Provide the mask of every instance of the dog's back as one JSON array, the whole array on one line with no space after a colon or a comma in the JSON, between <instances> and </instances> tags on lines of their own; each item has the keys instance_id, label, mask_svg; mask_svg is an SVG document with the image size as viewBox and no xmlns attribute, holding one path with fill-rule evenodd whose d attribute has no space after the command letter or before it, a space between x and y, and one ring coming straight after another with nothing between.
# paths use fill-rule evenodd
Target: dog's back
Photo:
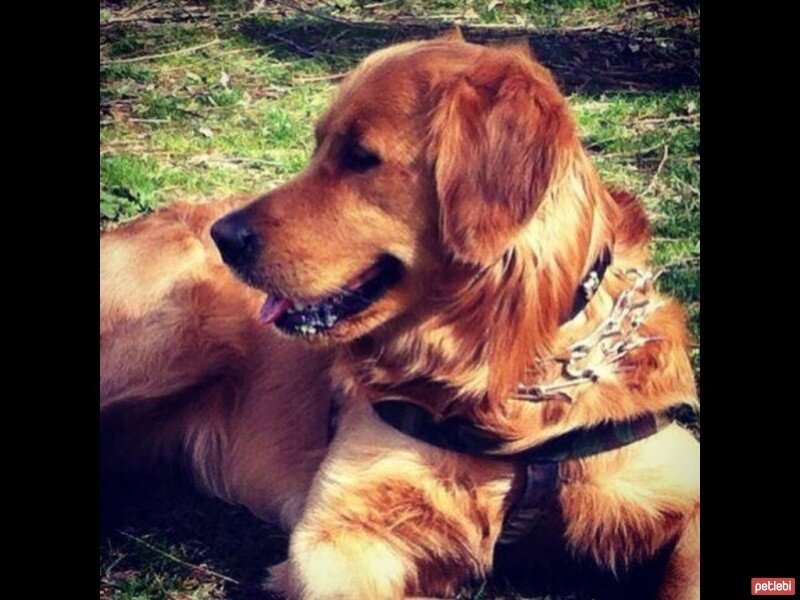
<instances>
[{"instance_id":1,"label":"dog's back","mask_svg":"<svg viewBox=\"0 0 800 600\"><path fill-rule=\"evenodd\" d=\"M203 488L219 497L245 504L262 517L280 515L286 524L294 521L325 446L329 387L325 375L329 354L280 337L257 322L258 307L264 295L238 282L222 262L208 232L212 222L246 201L245 197L207 204L177 204L100 236L100 391L102 459L105 470L160 470L172 464L182 463ZM264 485L236 486L243 479Z\"/></svg>"}]
</instances>

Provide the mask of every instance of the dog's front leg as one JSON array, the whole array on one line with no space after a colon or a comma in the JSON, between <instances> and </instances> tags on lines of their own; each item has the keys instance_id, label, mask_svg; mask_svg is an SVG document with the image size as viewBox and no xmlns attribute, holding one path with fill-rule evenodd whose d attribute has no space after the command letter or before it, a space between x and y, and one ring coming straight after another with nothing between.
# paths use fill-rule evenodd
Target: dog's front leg
<instances>
[{"instance_id":1,"label":"dog's front leg","mask_svg":"<svg viewBox=\"0 0 800 600\"><path fill-rule=\"evenodd\" d=\"M700 596L700 513L699 509L690 517L680 533L668 562L663 582L659 592L658 600L698 600Z\"/></svg>"},{"instance_id":2,"label":"dog's front leg","mask_svg":"<svg viewBox=\"0 0 800 600\"><path fill-rule=\"evenodd\" d=\"M312 486L304 514L292 534L287 561L272 570L267 587L291 599L314 600L354 599L388 600L417 596L452 597L467 578L483 576L491 567L492 549L501 524L503 498L511 476L504 465L488 464L447 453L400 434L379 421L368 407L357 407L342 416L340 430Z\"/></svg>"},{"instance_id":3,"label":"dog's front leg","mask_svg":"<svg viewBox=\"0 0 800 600\"><path fill-rule=\"evenodd\" d=\"M699 600L699 514L700 508L699 445L691 433L675 424L653 436L621 450L601 454L562 466L561 506L565 521L567 542L576 553L592 557L604 569L621 572L631 566L649 561L667 548L672 547L664 578L659 590L659 600Z\"/></svg>"},{"instance_id":4,"label":"dog's front leg","mask_svg":"<svg viewBox=\"0 0 800 600\"><path fill-rule=\"evenodd\" d=\"M410 565L406 564L403 556L386 541L357 528L339 529L327 534L304 522L292 535L289 558L284 562L270 569L270 575L266 588L293 600L341 600L358 598L383 599L401 599L405 597L405 582Z\"/></svg>"}]
</instances>

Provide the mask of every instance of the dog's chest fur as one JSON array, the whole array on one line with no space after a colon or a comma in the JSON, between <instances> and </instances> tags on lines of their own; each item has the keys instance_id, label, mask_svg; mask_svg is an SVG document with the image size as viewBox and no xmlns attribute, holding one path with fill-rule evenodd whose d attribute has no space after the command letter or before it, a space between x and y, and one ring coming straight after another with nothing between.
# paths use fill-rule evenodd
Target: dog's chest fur
<instances>
[{"instance_id":1,"label":"dog's chest fur","mask_svg":"<svg viewBox=\"0 0 800 600\"><path fill-rule=\"evenodd\" d=\"M448 548L449 557L435 556L436 561L468 567L465 576L480 576L492 567L495 557L495 544L512 499L518 465L460 455L438 449L388 428L372 411L370 404L388 393L401 394L425 405L436 415L460 410L477 421L496 425L498 432L514 437L546 439L570 428L594 424L607 418L620 419L667 407L679 401L695 402L694 382L688 359L682 313L678 305L666 300L646 319L645 330L659 341L638 349L625 359L629 368L613 379L584 387L568 402L562 399L533 404L509 400L509 405L488 410L484 403L458 403L456 387L423 376L392 383L392 367L381 362L380 354L360 356L351 349L338 355L331 372L342 408L337 435L324 469L350 468L368 456L375 476L363 471L356 492L365 511L356 519L366 524L380 523L395 535L399 530L389 515L404 514L397 539L420 548ZM558 501L551 509L561 527L534 530L532 536L555 536L567 549L590 555L602 568L623 569L652 555L676 533L699 499L698 445L689 433L674 425L651 438L628 447L561 464ZM582 318L561 331L556 346L566 346L599 319L620 288L611 278ZM431 591L441 592L446 580L429 582Z\"/></svg>"}]
</instances>

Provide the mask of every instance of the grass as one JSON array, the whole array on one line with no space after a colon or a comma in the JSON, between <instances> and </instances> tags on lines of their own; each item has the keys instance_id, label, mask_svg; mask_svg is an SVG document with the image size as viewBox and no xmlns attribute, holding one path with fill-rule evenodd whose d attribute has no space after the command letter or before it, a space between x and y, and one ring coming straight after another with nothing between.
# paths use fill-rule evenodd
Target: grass
<instances>
[{"instance_id":1,"label":"grass","mask_svg":"<svg viewBox=\"0 0 800 600\"><path fill-rule=\"evenodd\" d=\"M303 169L313 147L311 124L327 103L335 84L333 78L373 49L405 37L422 37L447 24L460 23L468 38L509 37L503 27L540 32L533 45L562 81L577 116L585 142L607 184L640 194L647 206L654 228L653 253L656 263L670 267L660 285L685 303L696 340L693 356L699 380L699 254L700 164L699 141L699 92L696 85L675 85L692 77L690 70L678 71L698 46L696 8L679 8L666 3L636 8L634 0L457 0L377 2L342 0L302 4L307 9L324 13L328 21L291 8L296 2L279 2L252 13L250 3L232 1L185 4L175 1L152 4L136 0L101 5L100 134L100 227L109 227L180 198L215 198L238 192L261 192L278 185ZM254 589L269 565L279 560L286 544L282 535L239 509L180 490L156 488L130 495L117 508L124 516L102 540L100 562L101 597L121 600L173 598L196 599L262 597ZM472 598L498 598L488 587L471 592ZM390 17L404 20L404 26L378 27ZM374 24L363 28L338 24L334 20Z\"/></svg>"}]
</instances>

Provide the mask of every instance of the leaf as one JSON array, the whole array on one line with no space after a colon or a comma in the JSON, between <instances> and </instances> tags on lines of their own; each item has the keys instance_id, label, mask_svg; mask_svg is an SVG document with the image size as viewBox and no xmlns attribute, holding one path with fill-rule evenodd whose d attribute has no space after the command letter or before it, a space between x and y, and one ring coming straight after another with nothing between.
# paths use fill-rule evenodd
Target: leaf
<instances>
[{"instance_id":1,"label":"leaf","mask_svg":"<svg viewBox=\"0 0 800 600\"><path fill-rule=\"evenodd\" d=\"M155 207L155 197L152 191L140 191L134 192L127 187L115 186L108 190L102 190L100 193L100 214L106 218L114 220L152 211Z\"/></svg>"},{"instance_id":2,"label":"leaf","mask_svg":"<svg viewBox=\"0 0 800 600\"><path fill-rule=\"evenodd\" d=\"M108 192L101 191L100 196L100 215L109 219L115 219L119 216L120 210L120 198Z\"/></svg>"},{"instance_id":3,"label":"leaf","mask_svg":"<svg viewBox=\"0 0 800 600\"><path fill-rule=\"evenodd\" d=\"M202 127L198 129L198 133L202 135L207 138L212 138L214 135L213 131L210 128L206 127Z\"/></svg>"}]
</instances>

